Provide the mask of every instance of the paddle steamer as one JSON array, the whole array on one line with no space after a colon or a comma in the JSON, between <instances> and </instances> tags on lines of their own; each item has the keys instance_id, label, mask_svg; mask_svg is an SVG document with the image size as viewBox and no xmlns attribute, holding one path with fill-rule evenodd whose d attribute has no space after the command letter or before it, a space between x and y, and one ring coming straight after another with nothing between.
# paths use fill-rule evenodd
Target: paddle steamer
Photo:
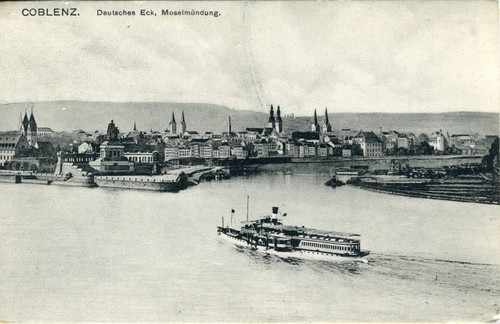
<instances>
[{"instance_id":1,"label":"paddle steamer","mask_svg":"<svg viewBox=\"0 0 500 324\"><path fill-rule=\"evenodd\" d=\"M290 257L311 259L334 260L352 260L366 262L364 258L370 251L361 250L359 234L346 233L314 229L296 226L284 225L282 221L278 218L278 207L272 207L273 214L255 220L242 222L241 229L235 229L229 226L224 226L224 217L222 220L222 226L218 226L218 233L220 237L241 246L285 257Z\"/></svg>"}]
</instances>

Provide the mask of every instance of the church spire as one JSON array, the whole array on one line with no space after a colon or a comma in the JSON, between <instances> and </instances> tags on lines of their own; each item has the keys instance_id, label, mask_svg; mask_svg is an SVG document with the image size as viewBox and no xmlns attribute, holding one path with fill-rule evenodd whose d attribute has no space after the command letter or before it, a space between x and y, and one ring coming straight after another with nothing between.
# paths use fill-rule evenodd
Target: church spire
<instances>
[{"instance_id":1,"label":"church spire","mask_svg":"<svg viewBox=\"0 0 500 324\"><path fill-rule=\"evenodd\" d=\"M26 136L27 134L27 130L29 122L27 114L27 109L25 106L25 114L23 119L22 122L21 126L23 134L24 135Z\"/></svg>"},{"instance_id":2,"label":"church spire","mask_svg":"<svg viewBox=\"0 0 500 324\"><path fill-rule=\"evenodd\" d=\"M169 130L171 134L176 134L177 132L177 124L175 120L174 110L173 112L172 110L172 118L170 123L169 124Z\"/></svg>"},{"instance_id":3,"label":"church spire","mask_svg":"<svg viewBox=\"0 0 500 324\"><path fill-rule=\"evenodd\" d=\"M314 111L314 120L312 125L311 126L311 131L314 132L318 132L320 131L320 127L318 122L316 108Z\"/></svg>"},{"instance_id":4,"label":"church spire","mask_svg":"<svg viewBox=\"0 0 500 324\"><path fill-rule=\"evenodd\" d=\"M326 133L327 133L332 131L331 123L330 125L328 115L327 108L325 108L325 120L322 129L323 132Z\"/></svg>"},{"instance_id":5,"label":"church spire","mask_svg":"<svg viewBox=\"0 0 500 324\"><path fill-rule=\"evenodd\" d=\"M275 129L275 122L273 106L271 103L270 111L270 115L268 121L268 127L274 129Z\"/></svg>"},{"instance_id":6,"label":"church spire","mask_svg":"<svg viewBox=\"0 0 500 324\"><path fill-rule=\"evenodd\" d=\"M276 127L275 127L277 132L280 133L282 133L283 129L283 123L281 115L280 107L278 104L277 111Z\"/></svg>"},{"instance_id":7,"label":"church spire","mask_svg":"<svg viewBox=\"0 0 500 324\"><path fill-rule=\"evenodd\" d=\"M37 147L37 124L34 116L33 109L33 105L31 105L31 114L28 122L27 129L26 134L27 132L27 140L30 145L34 147Z\"/></svg>"},{"instance_id":8,"label":"church spire","mask_svg":"<svg viewBox=\"0 0 500 324\"><path fill-rule=\"evenodd\" d=\"M136 131L137 130L136 127L136 123L134 120L134 126L133 130Z\"/></svg>"},{"instance_id":9,"label":"church spire","mask_svg":"<svg viewBox=\"0 0 500 324\"><path fill-rule=\"evenodd\" d=\"M185 119L184 112L182 109L181 124L181 130L183 134L187 132L187 125Z\"/></svg>"},{"instance_id":10,"label":"church spire","mask_svg":"<svg viewBox=\"0 0 500 324\"><path fill-rule=\"evenodd\" d=\"M29 119L29 125L31 129L31 130L36 132L37 126L34 115L33 110L33 105L31 105L31 113Z\"/></svg>"}]
</instances>

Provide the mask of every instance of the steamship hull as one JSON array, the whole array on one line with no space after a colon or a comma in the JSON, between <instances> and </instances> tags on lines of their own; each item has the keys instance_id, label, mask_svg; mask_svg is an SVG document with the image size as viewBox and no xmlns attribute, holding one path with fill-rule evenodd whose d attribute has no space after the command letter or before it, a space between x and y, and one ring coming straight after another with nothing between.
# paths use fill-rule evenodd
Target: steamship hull
<instances>
[{"instance_id":1,"label":"steamship hull","mask_svg":"<svg viewBox=\"0 0 500 324\"><path fill-rule=\"evenodd\" d=\"M220 240L229 243L231 243L239 247L246 248L263 253L274 255L283 258L293 258L307 260L327 261L338 262L347 262L351 261L356 262L368 263L368 260L364 257L370 253L366 250L357 255L344 255L331 253L323 251L308 250L302 249L295 249L287 251L281 251L271 248L267 248L263 245L255 245L250 243L246 240L237 236L230 235L224 232L222 228L219 227L218 235Z\"/></svg>"}]
</instances>

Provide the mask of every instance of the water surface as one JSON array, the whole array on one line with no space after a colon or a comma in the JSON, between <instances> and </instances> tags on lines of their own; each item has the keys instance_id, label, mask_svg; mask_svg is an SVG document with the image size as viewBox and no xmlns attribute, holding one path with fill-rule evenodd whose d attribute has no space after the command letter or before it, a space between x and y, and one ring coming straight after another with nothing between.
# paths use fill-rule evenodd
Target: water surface
<instances>
[{"instance_id":1,"label":"water surface","mask_svg":"<svg viewBox=\"0 0 500 324\"><path fill-rule=\"evenodd\" d=\"M77 188L20 184L0 184L0 319L11 321L41 320L46 321L400 321L435 321L488 320L499 311L500 281L500 223L497 206L402 197L367 191L347 186L334 189L323 186L328 175L285 175L277 173L201 184L178 193L165 193L124 190ZM236 221L246 219L246 195L250 195L250 219L267 214L273 205L288 213L285 223L329 230L361 233L362 248L372 250L368 264L347 262L339 263L285 259L237 247L218 238L216 228L224 215L227 224L232 209L236 209Z\"/></svg>"}]
</instances>

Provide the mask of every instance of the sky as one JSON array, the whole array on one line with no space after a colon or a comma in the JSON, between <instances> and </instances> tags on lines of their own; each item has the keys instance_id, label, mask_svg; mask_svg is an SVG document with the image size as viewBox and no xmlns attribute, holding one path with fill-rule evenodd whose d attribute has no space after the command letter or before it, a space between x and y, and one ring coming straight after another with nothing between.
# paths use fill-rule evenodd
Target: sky
<instances>
[{"instance_id":1,"label":"sky","mask_svg":"<svg viewBox=\"0 0 500 324\"><path fill-rule=\"evenodd\" d=\"M500 111L500 86L498 4L494 1L444 1L262 2L102 2L0 3L0 103L48 101L52 100L201 102L224 105L233 108L267 112L269 104L280 105L284 112L310 116L313 110L328 108L328 112L399 112ZM22 8L49 8L54 7L76 7L80 17L23 17ZM218 10L220 17L161 16L161 9L178 10ZM97 16L97 10L136 10L134 17ZM157 16L140 16L140 9L153 9Z\"/></svg>"}]
</instances>

